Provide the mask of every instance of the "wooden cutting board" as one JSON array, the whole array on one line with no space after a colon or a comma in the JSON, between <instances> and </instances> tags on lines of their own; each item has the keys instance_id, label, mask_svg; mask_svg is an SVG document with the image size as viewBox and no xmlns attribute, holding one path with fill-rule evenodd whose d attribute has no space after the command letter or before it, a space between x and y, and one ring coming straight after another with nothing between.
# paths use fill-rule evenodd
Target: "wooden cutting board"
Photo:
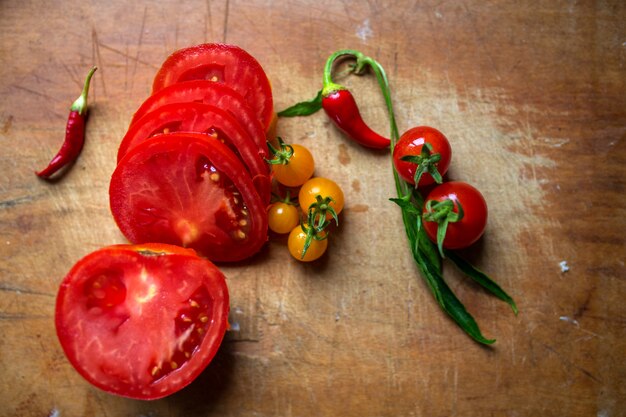
<instances>
[{"instance_id":1,"label":"wooden cutting board","mask_svg":"<svg viewBox=\"0 0 626 417\"><path fill-rule=\"evenodd\" d=\"M2 148L0 194L0 416L590 416L626 416L625 266L626 50L626 8L621 1L587 2L451 2L217 1L101 2L4 0L0 4L0 136ZM279 121L278 132L285 140L309 146L317 161L316 175L334 179L345 189L346 205L338 232L331 236L329 254L315 264L303 265L288 257L285 241L273 237L259 255L246 262L222 267L230 285L232 328L213 363L193 384L174 396L150 403L114 397L89 386L70 366L57 343L53 319L58 282L79 258L105 245L125 242L109 212L107 191L118 145L137 106L149 95L152 78L163 60L177 48L214 40L241 45L261 62L272 82L277 110L310 97L320 88L323 62L337 48L355 48L377 59L389 73L400 131L416 125L433 125L448 135L454 154L448 178L468 181L483 191L491 210L486 237L464 254L493 277L518 301L519 316L446 265L446 280L496 345L488 349L473 342L438 308L410 256L398 208L387 200L394 194L390 157L355 145L336 130L323 114ZM92 64L99 65L92 87L87 142L78 162L59 182L43 182L34 175L58 149L63 136L68 106L79 92L84 75ZM367 121L380 132L388 132L383 102L372 74L343 80L353 91Z\"/></svg>"}]
</instances>

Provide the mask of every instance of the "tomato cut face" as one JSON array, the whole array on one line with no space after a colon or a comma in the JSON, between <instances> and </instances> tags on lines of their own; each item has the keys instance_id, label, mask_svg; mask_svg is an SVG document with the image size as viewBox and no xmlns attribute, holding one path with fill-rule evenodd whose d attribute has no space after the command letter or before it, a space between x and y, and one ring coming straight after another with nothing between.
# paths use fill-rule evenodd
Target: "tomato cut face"
<instances>
[{"instance_id":1,"label":"tomato cut face","mask_svg":"<svg viewBox=\"0 0 626 417\"><path fill-rule=\"evenodd\" d=\"M215 106L199 103L182 103L165 105L147 114L131 126L121 143L118 152L118 163L125 154L140 143L156 135L167 133L184 132L195 132L211 135L227 145L244 162L263 201L269 204L271 183L269 175L269 169L263 158L267 155L260 151L254 142L242 128L237 121L225 111Z\"/></svg>"},{"instance_id":2,"label":"tomato cut face","mask_svg":"<svg viewBox=\"0 0 626 417\"><path fill-rule=\"evenodd\" d=\"M192 251L165 245L117 245L101 249L86 256L75 265L61 283L56 302L55 324L59 341L70 362L87 381L104 391L127 397L146 400L164 397L184 388L203 371L218 350L228 325L229 297L224 275L209 261L201 258Z\"/></svg>"},{"instance_id":3,"label":"tomato cut face","mask_svg":"<svg viewBox=\"0 0 626 417\"><path fill-rule=\"evenodd\" d=\"M173 84L193 80L206 80L225 84L232 88L239 93L254 111L258 119L267 132L271 124L273 115L273 102L270 83L264 71L258 61L248 53L237 46L216 43L198 45L178 50L168 57L156 75L153 84L153 93Z\"/></svg>"},{"instance_id":4,"label":"tomato cut face","mask_svg":"<svg viewBox=\"0 0 626 417\"><path fill-rule=\"evenodd\" d=\"M195 81L182 82L167 86L151 95L139 108L135 113L131 122L131 126L147 114L165 105L177 103L196 102L212 105L221 108L235 118L248 133L263 153L267 153L266 138L264 127L257 118L253 110L239 93L224 84L205 80L193 80Z\"/></svg>"},{"instance_id":5,"label":"tomato cut face","mask_svg":"<svg viewBox=\"0 0 626 417\"><path fill-rule=\"evenodd\" d=\"M109 190L111 211L122 233L133 243L160 242L192 248L213 261L236 261L244 259L256 253L267 239L267 219L265 207L248 173L238 158L221 142L207 135L184 133L175 133L156 136L138 145L127 153L118 165L112 176Z\"/></svg>"}]
</instances>

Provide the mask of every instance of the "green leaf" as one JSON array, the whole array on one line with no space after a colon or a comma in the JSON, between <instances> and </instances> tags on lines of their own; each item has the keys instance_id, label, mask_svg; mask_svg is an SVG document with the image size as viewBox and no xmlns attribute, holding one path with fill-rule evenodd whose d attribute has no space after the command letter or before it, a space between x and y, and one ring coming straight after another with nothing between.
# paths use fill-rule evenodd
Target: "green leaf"
<instances>
[{"instance_id":1,"label":"green leaf","mask_svg":"<svg viewBox=\"0 0 626 417\"><path fill-rule=\"evenodd\" d=\"M478 342L489 345L494 343L496 339L488 339L483 336L478 325L472 315L468 313L464 306L444 281L440 273L437 273L433 265L417 251L413 253L415 259L421 267L421 269L435 297L439 302L441 306L460 327L471 337Z\"/></svg>"},{"instance_id":2,"label":"green leaf","mask_svg":"<svg viewBox=\"0 0 626 417\"><path fill-rule=\"evenodd\" d=\"M313 114L322 108L322 90L319 90L316 96L312 100L300 102L292 106L277 113L278 117L286 117L307 116Z\"/></svg>"},{"instance_id":3,"label":"green leaf","mask_svg":"<svg viewBox=\"0 0 626 417\"><path fill-rule=\"evenodd\" d=\"M448 258L456 265L459 270L472 279L496 297L508 303L517 316L518 310L514 301L500 286L484 273L459 256L454 252L446 249L445 253Z\"/></svg>"}]
</instances>

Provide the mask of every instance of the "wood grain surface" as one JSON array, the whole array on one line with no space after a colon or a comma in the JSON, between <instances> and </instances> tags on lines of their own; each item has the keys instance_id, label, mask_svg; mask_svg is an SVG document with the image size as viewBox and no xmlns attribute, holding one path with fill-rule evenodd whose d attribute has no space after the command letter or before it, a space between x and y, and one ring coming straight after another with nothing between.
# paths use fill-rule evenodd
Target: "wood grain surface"
<instances>
[{"instance_id":1,"label":"wood grain surface","mask_svg":"<svg viewBox=\"0 0 626 417\"><path fill-rule=\"evenodd\" d=\"M76 416L586 416L626 416L625 216L626 112L626 7L622 1L328 1L80 1L3 0L0 4L0 352L0 416ZM215 40L241 45L260 61L272 82L277 110L316 94L326 57L339 48L355 48L376 58L389 72L400 130L423 124L437 127L449 137L454 153L448 178L466 180L482 190L491 209L486 236L465 254L516 298L519 316L446 265L446 280L496 344L490 349L475 344L439 308L420 277L407 246L399 211L388 199L394 192L389 155L361 148L341 135L322 114L280 121L278 135L311 148L317 162L316 175L334 178L346 192L346 207L339 230L331 236L329 254L315 264L303 265L288 257L285 240L272 238L259 255L244 263L222 267L230 285L232 326L215 360L192 385L167 399L150 402L128 400L104 393L86 383L68 363L57 340L53 320L57 286L76 260L100 247L125 241L108 211L108 186L117 150L134 110L149 94L153 76L163 60L177 48ZM92 85L87 141L79 160L59 182L43 182L34 175L60 147L69 106L79 92L84 75L93 64L100 66ZM343 80L352 88L366 120L380 132L388 132L383 102L372 75Z\"/></svg>"}]
</instances>

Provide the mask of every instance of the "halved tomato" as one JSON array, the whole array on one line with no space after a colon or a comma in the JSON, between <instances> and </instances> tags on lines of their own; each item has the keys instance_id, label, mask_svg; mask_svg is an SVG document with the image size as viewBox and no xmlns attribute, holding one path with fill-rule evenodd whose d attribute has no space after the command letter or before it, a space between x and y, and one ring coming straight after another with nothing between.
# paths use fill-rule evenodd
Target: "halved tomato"
<instances>
[{"instance_id":1,"label":"halved tomato","mask_svg":"<svg viewBox=\"0 0 626 417\"><path fill-rule=\"evenodd\" d=\"M196 102L213 105L226 111L237 120L264 153L267 152L266 138L264 127L257 118L254 112L239 93L224 84L205 80L195 80L170 85L154 93L141 105L132 118L131 126L145 115L167 104L191 102Z\"/></svg>"},{"instance_id":2,"label":"halved tomato","mask_svg":"<svg viewBox=\"0 0 626 417\"><path fill-rule=\"evenodd\" d=\"M259 196L248 173L239 158L224 144L208 135L185 133L171 133L157 136L143 142L129 151L119 163L112 176L109 190L111 210L115 220L122 232L132 243L161 242L193 248L202 255L214 261L238 261L255 254L267 240L267 219L265 205Z\"/></svg>"},{"instance_id":3,"label":"halved tomato","mask_svg":"<svg viewBox=\"0 0 626 417\"><path fill-rule=\"evenodd\" d=\"M245 164L262 199L265 203L269 203L271 184L268 165L263 161L268 153L262 153L256 145L235 119L222 109L212 105L190 102L192 103L168 104L148 113L130 127L120 145L117 158L119 162L127 152L140 143L153 136L164 133L189 132L204 133L215 137L226 145L236 154L240 157Z\"/></svg>"},{"instance_id":4,"label":"halved tomato","mask_svg":"<svg viewBox=\"0 0 626 417\"><path fill-rule=\"evenodd\" d=\"M87 255L76 263L61 283L56 302L55 324L59 341L70 362L87 381L104 391L126 397L148 400L167 396L185 387L203 371L217 352L228 326L229 296L224 276L210 261L198 257L194 251L167 245L149 244L140 246L118 245L104 248Z\"/></svg>"},{"instance_id":5,"label":"halved tomato","mask_svg":"<svg viewBox=\"0 0 626 417\"><path fill-rule=\"evenodd\" d=\"M217 43L208 43L185 48L176 51L167 58L156 75L153 84L153 93L173 84L193 80L207 80L225 84L237 91L254 110L265 131L269 129L274 112L271 88L268 78L258 61L247 52L237 46Z\"/></svg>"}]
</instances>

